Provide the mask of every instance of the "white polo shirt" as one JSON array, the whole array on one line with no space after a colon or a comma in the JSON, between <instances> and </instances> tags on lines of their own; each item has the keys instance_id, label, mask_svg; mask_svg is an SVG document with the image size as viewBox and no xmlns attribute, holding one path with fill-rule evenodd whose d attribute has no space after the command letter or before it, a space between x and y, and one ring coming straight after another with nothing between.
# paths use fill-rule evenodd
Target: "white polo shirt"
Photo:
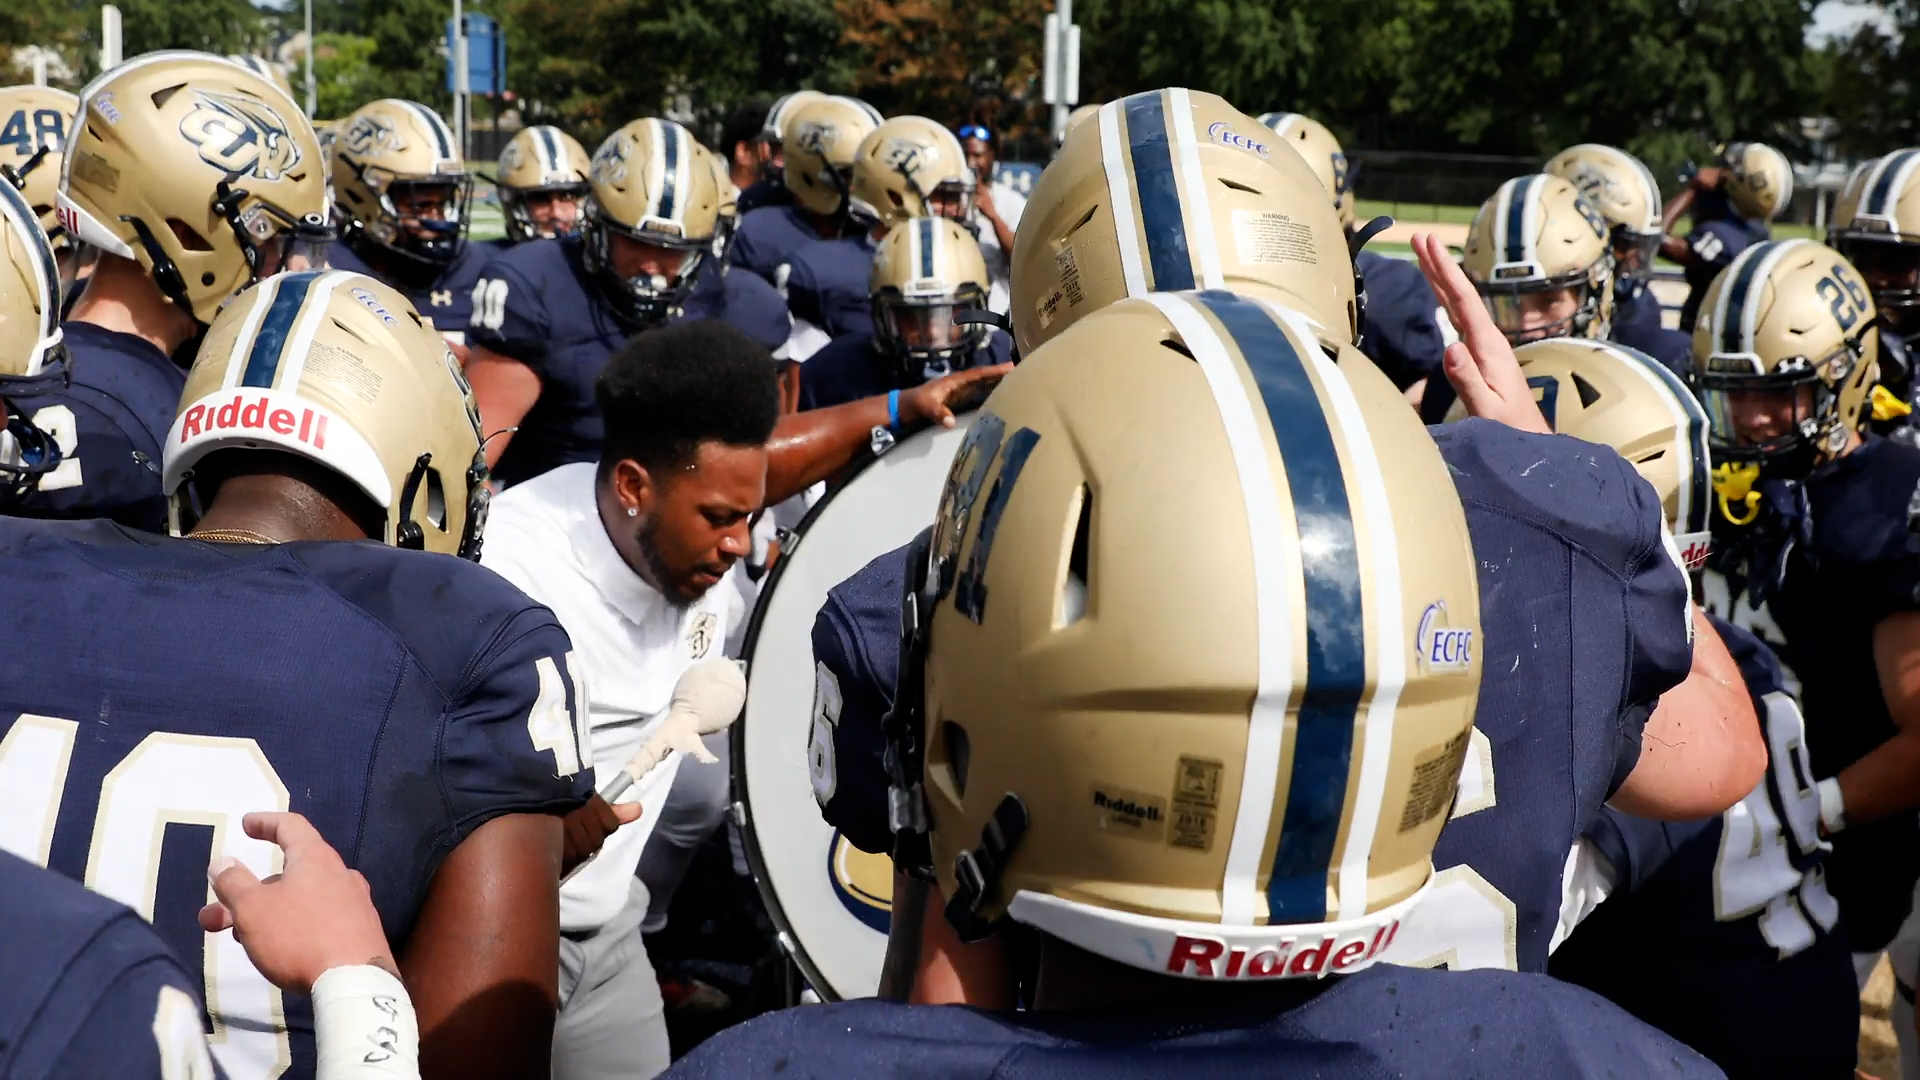
<instances>
[{"instance_id":1,"label":"white polo shirt","mask_svg":"<svg viewBox=\"0 0 1920 1080\"><path fill-rule=\"evenodd\" d=\"M724 580L689 608L677 608L625 564L613 547L597 512L594 463L565 465L505 491L493 500L485 529L482 562L553 611L573 642L573 670L584 675L596 787L603 787L664 719L677 679L694 661L720 653L732 624L741 618L740 594L733 582ZM570 933L600 928L626 905L644 843L653 829L681 760L677 753L625 793L619 802L641 801L643 817L608 837L600 853L561 888L561 927Z\"/></svg>"}]
</instances>

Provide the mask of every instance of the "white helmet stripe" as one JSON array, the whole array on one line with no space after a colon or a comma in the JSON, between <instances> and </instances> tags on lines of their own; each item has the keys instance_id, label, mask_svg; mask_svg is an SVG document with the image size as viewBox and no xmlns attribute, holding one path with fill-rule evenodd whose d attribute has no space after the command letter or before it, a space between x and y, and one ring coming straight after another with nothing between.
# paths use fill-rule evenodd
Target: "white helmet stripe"
<instances>
[{"instance_id":1,"label":"white helmet stripe","mask_svg":"<svg viewBox=\"0 0 1920 1080\"><path fill-rule=\"evenodd\" d=\"M1810 241L1796 239L1776 243L1757 253L1755 268L1751 272L1749 289L1737 290L1730 286L1726 291L1737 304L1739 353L1755 353L1754 337L1762 308L1756 291L1765 287L1775 266L1792 251Z\"/></svg>"},{"instance_id":2,"label":"white helmet stripe","mask_svg":"<svg viewBox=\"0 0 1920 1080\"><path fill-rule=\"evenodd\" d=\"M1224 288L1224 279L1211 218L1206 181L1199 162L1197 134L1195 130L1189 93L1186 89L1176 88L1168 90L1169 104L1173 122L1169 128L1182 189L1182 208L1188 235L1193 238L1200 271L1199 289Z\"/></svg>"},{"instance_id":3,"label":"white helmet stripe","mask_svg":"<svg viewBox=\"0 0 1920 1080\"><path fill-rule=\"evenodd\" d=\"M1649 168L1635 156L1621 152L1623 156L1629 164L1642 189L1643 204L1648 208L1648 218L1639 231L1649 233L1662 231L1661 218L1663 206L1658 185Z\"/></svg>"},{"instance_id":4,"label":"white helmet stripe","mask_svg":"<svg viewBox=\"0 0 1920 1080\"><path fill-rule=\"evenodd\" d=\"M1129 296L1141 296L1147 293L1143 253L1138 239L1134 203L1124 157L1119 125L1120 114L1124 99L1117 99L1101 105L1098 117L1102 158L1116 238L1121 260L1124 285Z\"/></svg>"},{"instance_id":5,"label":"white helmet stripe","mask_svg":"<svg viewBox=\"0 0 1920 1080\"><path fill-rule=\"evenodd\" d=\"M1213 326L1181 295L1151 294L1144 296L1169 319L1202 370L1224 426L1246 508L1252 551L1256 617L1257 686L1249 717L1246 756L1240 796L1234 817L1222 890L1222 923L1248 925L1268 913L1268 899L1258 882L1275 800L1290 698L1295 683L1292 584L1302 577L1296 556L1273 538L1285 535L1285 518L1255 404L1250 399L1239 368ZM1103 132L1115 105L1102 106Z\"/></svg>"},{"instance_id":6,"label":"white helmet stripe","mask_svg":"<svg viewBox=\"0 0 1920 1080\"><path fill-rule=\"evenodd\" d=\"M1867 198L1858 216L1892 219L1900 193L1905 191L1915 172L1920 169L1920 148L1909 148L1885 156L1875 165L1875 175L1870 178L1866 186Z\"/></svg>"},{"instance_id":7,"label":"white helmet stripe","mask_svg":"<svg viewBox=\"0 0 1920 1080\"><path fill-rule=\"evenodd\" d=\"M460 156L459 150L454 144L453 136L444 121L436 112L424 105L413 101L402 100L401 104L413 112L435 141L437 154L441 160L457 160Z\"/></svg>"},{"instance_id":8,"label":"white helmet stripe","mask_svg":"<svg viewBox=\"0 0 1920 1080\"><path fill-rule=\"evenodd\" d=\"M239 332L235 336L230 351L226 369L220 385L224 388L234 387L240 384L245 366L261 323L270 309L284 280L284 275L275 275L264 280L260 287L260 294L243 322Z\"/></svg>"}]
</instances>

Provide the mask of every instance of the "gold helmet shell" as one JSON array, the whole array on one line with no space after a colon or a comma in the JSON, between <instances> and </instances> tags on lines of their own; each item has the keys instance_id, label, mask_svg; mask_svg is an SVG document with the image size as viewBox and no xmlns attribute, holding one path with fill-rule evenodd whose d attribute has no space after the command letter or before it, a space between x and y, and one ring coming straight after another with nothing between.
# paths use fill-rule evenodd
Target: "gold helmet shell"
<instances>
[{"instance_id":1,"label":"gold helmet shell","mask_svg":"<svg viewBox=\"0 0 1920 1080\"><path fill-rule=\"evenodd\" d=\"M1607 337L1612 306L1612 262L1607 219L1571 182L1556 176L1533 174L1508 180L1478 210L1469 231L1461 263L1506 336L1514 342L1557 336ZM1546 326L1525 327L1525 296L1573 289L1579 305L1572 314Z\"/></svg>"},{"instance_id":2,"label":"gold helmet shell","mask_svg":"<svg viewBox=\"0 0 1920 1080\"><path fill-rule=\"evenodd\" d=\"M1279 301L1307 313L1336 336L1353 341L1359 326L1352 260L1334 207L1318 177L1297 153L1281 152L1272 133L1216 95L1176 88L1140 93L1103 105L1096 119L1075 127L1030 192L1011 258L1011 315L1016 343L1024 356L1092 312L1125 297L1192 289L1226 289Z\"/></svg>"},{"instance_id":3,"label":"gold helmet shell","mask_svg":"<svg viewBox=\"0 0 1920 1080\"><path fill-rule=\"evenodd\" d=\"M57 215L57 195L65 147L72 123L79 110L79 97L66 91L46 86L23 85L0 87L0 149L0 163L21 178L26 199L33 208L43 229L57 247L65 246L65 235Z\"/></svg>"},{"instance_id":4,"label":"gold helmet shell","mask_svg":"<svg viewBox=\"0 0 1920 1080\"><path fill-rule=\"evenodd\" d=\"M1689 570L1703 565L1710 548L1711 481L1707 415L1698 399L1678 375L1645 353L1614 342L1562 337L1528 343L1513 350L1549 424L1556 432L1613 448L1651 484L1660 499L1675 540Z\"/></svg>"},{"instance_id":5,"label":"gold helmet shell","mask_svg":"<svg viewBox=\"0 0 1920 1080\"><path fill-rule=\"evenodd\" d=\"M1866 273L1877 308L1891 318L1920 307L1920 147L1909 147L1858 166L1835 206L1828 243Z\"/></svg>"},{"instance_id":6,"label":"gold helmet shell","mask_svg":"<svg viewBox=\"0 0 1920 1080\"><path fill-rule=\"evenodd\" d=\"M779 145L783 143L794 115L803 106L816 101L826 99L829 95L813 90L802 89L783 95L769 108L760 136L762 140L774 145Z\"/></svg>"},{"instance_id":7,"label":"gold helmet shell","mask_svg":"<svg viewBox=\"0 0 1920 1080\"><path fill-rule=\"evenodd\" d=\"M1877 375L1878 342L1877 311L1861 273L1838 252L1812 240L1766 241L1746 248L1714 279L1702 303L1692 339L1693 362L1710 422L1710 444L1717 462L1787 462L1794 472L1841 453L1861 423L1861 413ZM1777 431L1753 430L1740 405L1765 391L1793 397L1792 418ZM1814 392L1803 401L1798 390L1808 387Z\"/></svg>"},{"instance_id":8,"label":"gold helmet shell","mask_svg":"<svg viewBox=\"0 0 1920 1080\"><path fill-rule=\"evenodd\" d=\"M1323 124L1303 114L1288 112L1269 112L1259 117L1260 123L1272 130L1279 139L1299 153L1323 184L1339 213L1342 226L1350 229L1354 222L1354 203L1351 195L1349 162L1336 136Z\"/></svg>"},{"instance_id":9,"label":"gold helmet shell","mask_svg":"<svg viewBox=\"0 0 1920 1080\"><path fill-rule=\"evenodd\" d=\"M970 219L976 180L958 140L945 126L922 116L899 116L884 121L861 141L853 161L848 210L857 220L892 227L910 219L939 215L934 204L937 194L949 200L946 215L962 221Z\"/></svg>"},{"instance_id":10,"label":"gold helmet shell","mask_svg":"<svg viewBox=\"0 0 1920 1080\"><path fill-rule=\"evenodd\" d=\"M272 450L304 457L345 477L385 512L384 543L478 559L488 497L478 411L463 375L442 337L399 291L366 276L333 269L279 274L245 291L224 309L206 334L189 374L163 456L163 486L170 499L170 522L176 534L185 526L190 475L206 455L225 449Z\"/></svg>"},{"instance_id":11,"label":"gold helmet shell","mask_svg":"<svg viewBox=\"0 0 1920 1080\"><path fill-rule=\"evenodd\" d=\"M345 227L347 241L362 237L410 263L440 267L457 259L466 228L472 181L452 132L436 111L420 103L401 99L381 99L363 106L341 121L334 142L331 173L336 205ZM417 217L407 212L394 196L422 188L446 190L439 218Z\"/></svg>"},{"instance_id":12,"label":"gold helmet shell","mask_svg":"<svg viewBox=\"0 0 1920 1080\"><path fill-rule=\"evenodd\" d=\"M944 217L918 217L894 226L876 247L870 278L875 341L884 352L903 361L905 373L917 381L945 375L984 343L991 330L986 324L957 322L956 317L963 310L985 310L991 280L974 234L960 224Z\"/></svg>"},{"instance_id":13,"label":"gold helmet shell","mask_svg":"<svg viewBox=\"0 0 1920 1080\"><path fill-rule=\"evenodd\" d=\"M924 674L921 769L933 865L963 937L1001 915L1127 966L1185 978L1259 981L1352 972L1375 960L1432 877L1431 851L1446 817L1470 735L1479 682L1479 610L1474 560L1463 511L1437 447L1392 385L1344 341L1329 341L1311 316L1226 291L1158 293L1115 303L1081 320L1026 358L990 397L953 463L925 561L909 660ZM1197 589L1168 568L1206 567L1210 585Z\"/></svg>"},{"instance_id":14,"label":"gold helmet shell","mask_svg":"<svg viewBox=\"0 0 1920 1080\"><path fill-rule=\"evenodd\" d=\"M0 377L34 376L60 353L61 332L60 278L51 245L25 195L0 178Z\"/></svg>"},{"instance_id":15,"label":"gold helmet shell","mask_svg":"<svg viewBox=\"0 0 1920 1080\"><path fill-rule=\"evenodd\" d=\"M828 215L840 212L845 205L855 159L864 139L881 124L881 117L871 106L852 98L834 96L814 99L800 104L787 119L783 139L785 184L801 207L818 214Z\"/></svg>"},{"instance_id":16,"label":"gold helmet shell","mask_svg":"<svg viewBox=\"0 0 1920 1080\"><path fill-rule=\"evenodd\" d=\"M288 97L263 78L226 60L203 53L162 51L135 58L99 76L80 93L83 110L70 133L58 197L62 222L75 239L141 264L169 298L201 323L210 323L221 304L255 280L254 261L263 247L295 231L326 228L325 171L314 130Z\"/></svg>"},{"instance_id":17,"label":"gold helmet shell","mask_svg":"<svg viewBox=\"0 0 1920 1080\"><path fill-rule=\"evenodd\" d=\"M1727 173L1723 181L1724 191L1736 211L1745 217L1766 221L1778 216L1790 202L1795 183L1791 164L1783 153L1769 145L1757 142L1735 142L1722 151L1722 161Z\"/></svg>"},{"instance_id":18,"label":"gold helmet shell","mask_svg":"<svg viewBox=\"0 0 1920 1080\"><path fill-rule=\"evenodd\" d=\"M591 161L591 189L584 213L583 261L620 317L643 326L663 321L690 292L706 256L710 253L719 227L721 199L711 155L681 124L649 117L631 122L609 136L597 149ZM672 274L623 278L615 271L611 245L614 233L647 245L684 252L678 267Z\"/></svg>"},{"instance_id":19,"label":"gold helmet shell","mask_svg":"<svg viewBox=\"0 0 1920 1080\"><path fill-rule=\"evenodd\" d=\"M1101 105L1100 103L1090 103L1077 106L1069 112L1066 123L1066 129L1069 133L1083 122L1098 115Z\"/></svg>"},{"instance_id":20,"label":"gold helmet shell","mask_svg":"<svg viewBox=\"0 0 1920 1080\"><path fill-rule=\"evenodd\" d=\"M542 227L532 219L526 197L539 192L570 196L578 202L589 190L590 159L581 144L566 132L549 125L537 125L520 129L499 154L495 182L500 202L505 213L505 226L509 239L516 243L560 234L549 227Z\"/></svg>"},{"instance_id":21,"label":"gold helmet shell","mask_svg":"<svg viewBox=\"0 0 1920 1080\"><path fill-rule=\"evenodd\" d=\"M1649 273L1663 235L1661 193L1651 171L1637 157L1616 147L1587 143L1566 148L1547 162L1542 172L1571 182L1609 222L1615 251L1630 248L1639 253L1636 273Z\"/></svg>"},{"instance_id":22,"label":"gold helmet shell","mask_svg":"<svg viewBox=\"0 0 1920 1080\"><path fill-rule=\"evenodd\" d=\"M256 55L248 54L233 54L226 57L231 61L244 67L272 83L292 100L295 100L294 90L285 66L281 64Z\"/></svg>"}]
</instances>

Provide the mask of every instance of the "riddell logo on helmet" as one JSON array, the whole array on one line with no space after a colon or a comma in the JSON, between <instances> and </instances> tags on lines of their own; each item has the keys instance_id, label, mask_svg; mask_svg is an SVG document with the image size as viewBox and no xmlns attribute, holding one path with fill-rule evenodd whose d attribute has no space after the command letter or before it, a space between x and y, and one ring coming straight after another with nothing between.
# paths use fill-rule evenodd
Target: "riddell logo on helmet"
<instances>
[{"instance_id":1,"label":"riddell logo on helmet","mask_svg":"<svg viewBox=\"0 0 1920 1080\"><path fill-rule=\"evenodd\" d=\"M1227 145L1252 152L1262 157L1268 157L1271 150L1264 144L1233 131L1225 122L1214 122L1208 129L1209 138Z\"/></svg>"},{"instance_id":2,"label":"riddell logo on helmet","mask_svg":"<svg viewBox=\"0 0 1920 1080\"><path fill-rule=\"evenodd\" d=\"M282 436L290 436L319 450L326 449L327 413L308 407L295 410L273 404L266 396L259 396L250 401L246 393L237 393L224 404L197 404L189 408L179 419L179 441L183 444L195 437L220 433L269 432Z\"/></svg>"},{"instance_id":3,"label":"riddell logo on helmet","mask_svg":"<svg viewBox=\"0 0 1920 1080\"><path fill-rule=\"evenodd\" d=\"M1217 938L1176 934L1165 970L1174 975L1199 978L1244 980L1319 977L1343 972L1380 954L1393 940L1400 923L1396 920L1373 930L1371 936L1343 937L1339 935L1325 935L1316 940L1309 938L1290 938L1251 950L1241 946L1231 947Z\"/></svg>"}]
</instances>

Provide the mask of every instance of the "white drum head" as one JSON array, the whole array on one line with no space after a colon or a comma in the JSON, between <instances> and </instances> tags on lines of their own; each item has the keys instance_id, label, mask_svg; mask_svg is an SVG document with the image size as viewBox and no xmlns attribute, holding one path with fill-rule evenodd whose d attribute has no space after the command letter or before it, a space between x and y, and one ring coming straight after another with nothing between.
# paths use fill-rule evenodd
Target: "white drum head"
<instances>
[{"instance_id":1,"label":"white drum head","mask_svg":"<svg viewBox=\"0 0 1920 1080\"><path fill-rule=\"evenodd\" d=\"M859 852L824 821L813 794L807 758L816 688L811 629L829 591L878 556L905 544L934 520L947 473L973 417L966 414L954 428L930 428L903 440L812 509L761 591L743 649L748 666L748 693L743 714L732 730L735 812L741 823L755 880L782 942L813 989L827 1000L873 996L878 990L890 917L892 870L890 858Z\"/></svg>"}]
</instances>

